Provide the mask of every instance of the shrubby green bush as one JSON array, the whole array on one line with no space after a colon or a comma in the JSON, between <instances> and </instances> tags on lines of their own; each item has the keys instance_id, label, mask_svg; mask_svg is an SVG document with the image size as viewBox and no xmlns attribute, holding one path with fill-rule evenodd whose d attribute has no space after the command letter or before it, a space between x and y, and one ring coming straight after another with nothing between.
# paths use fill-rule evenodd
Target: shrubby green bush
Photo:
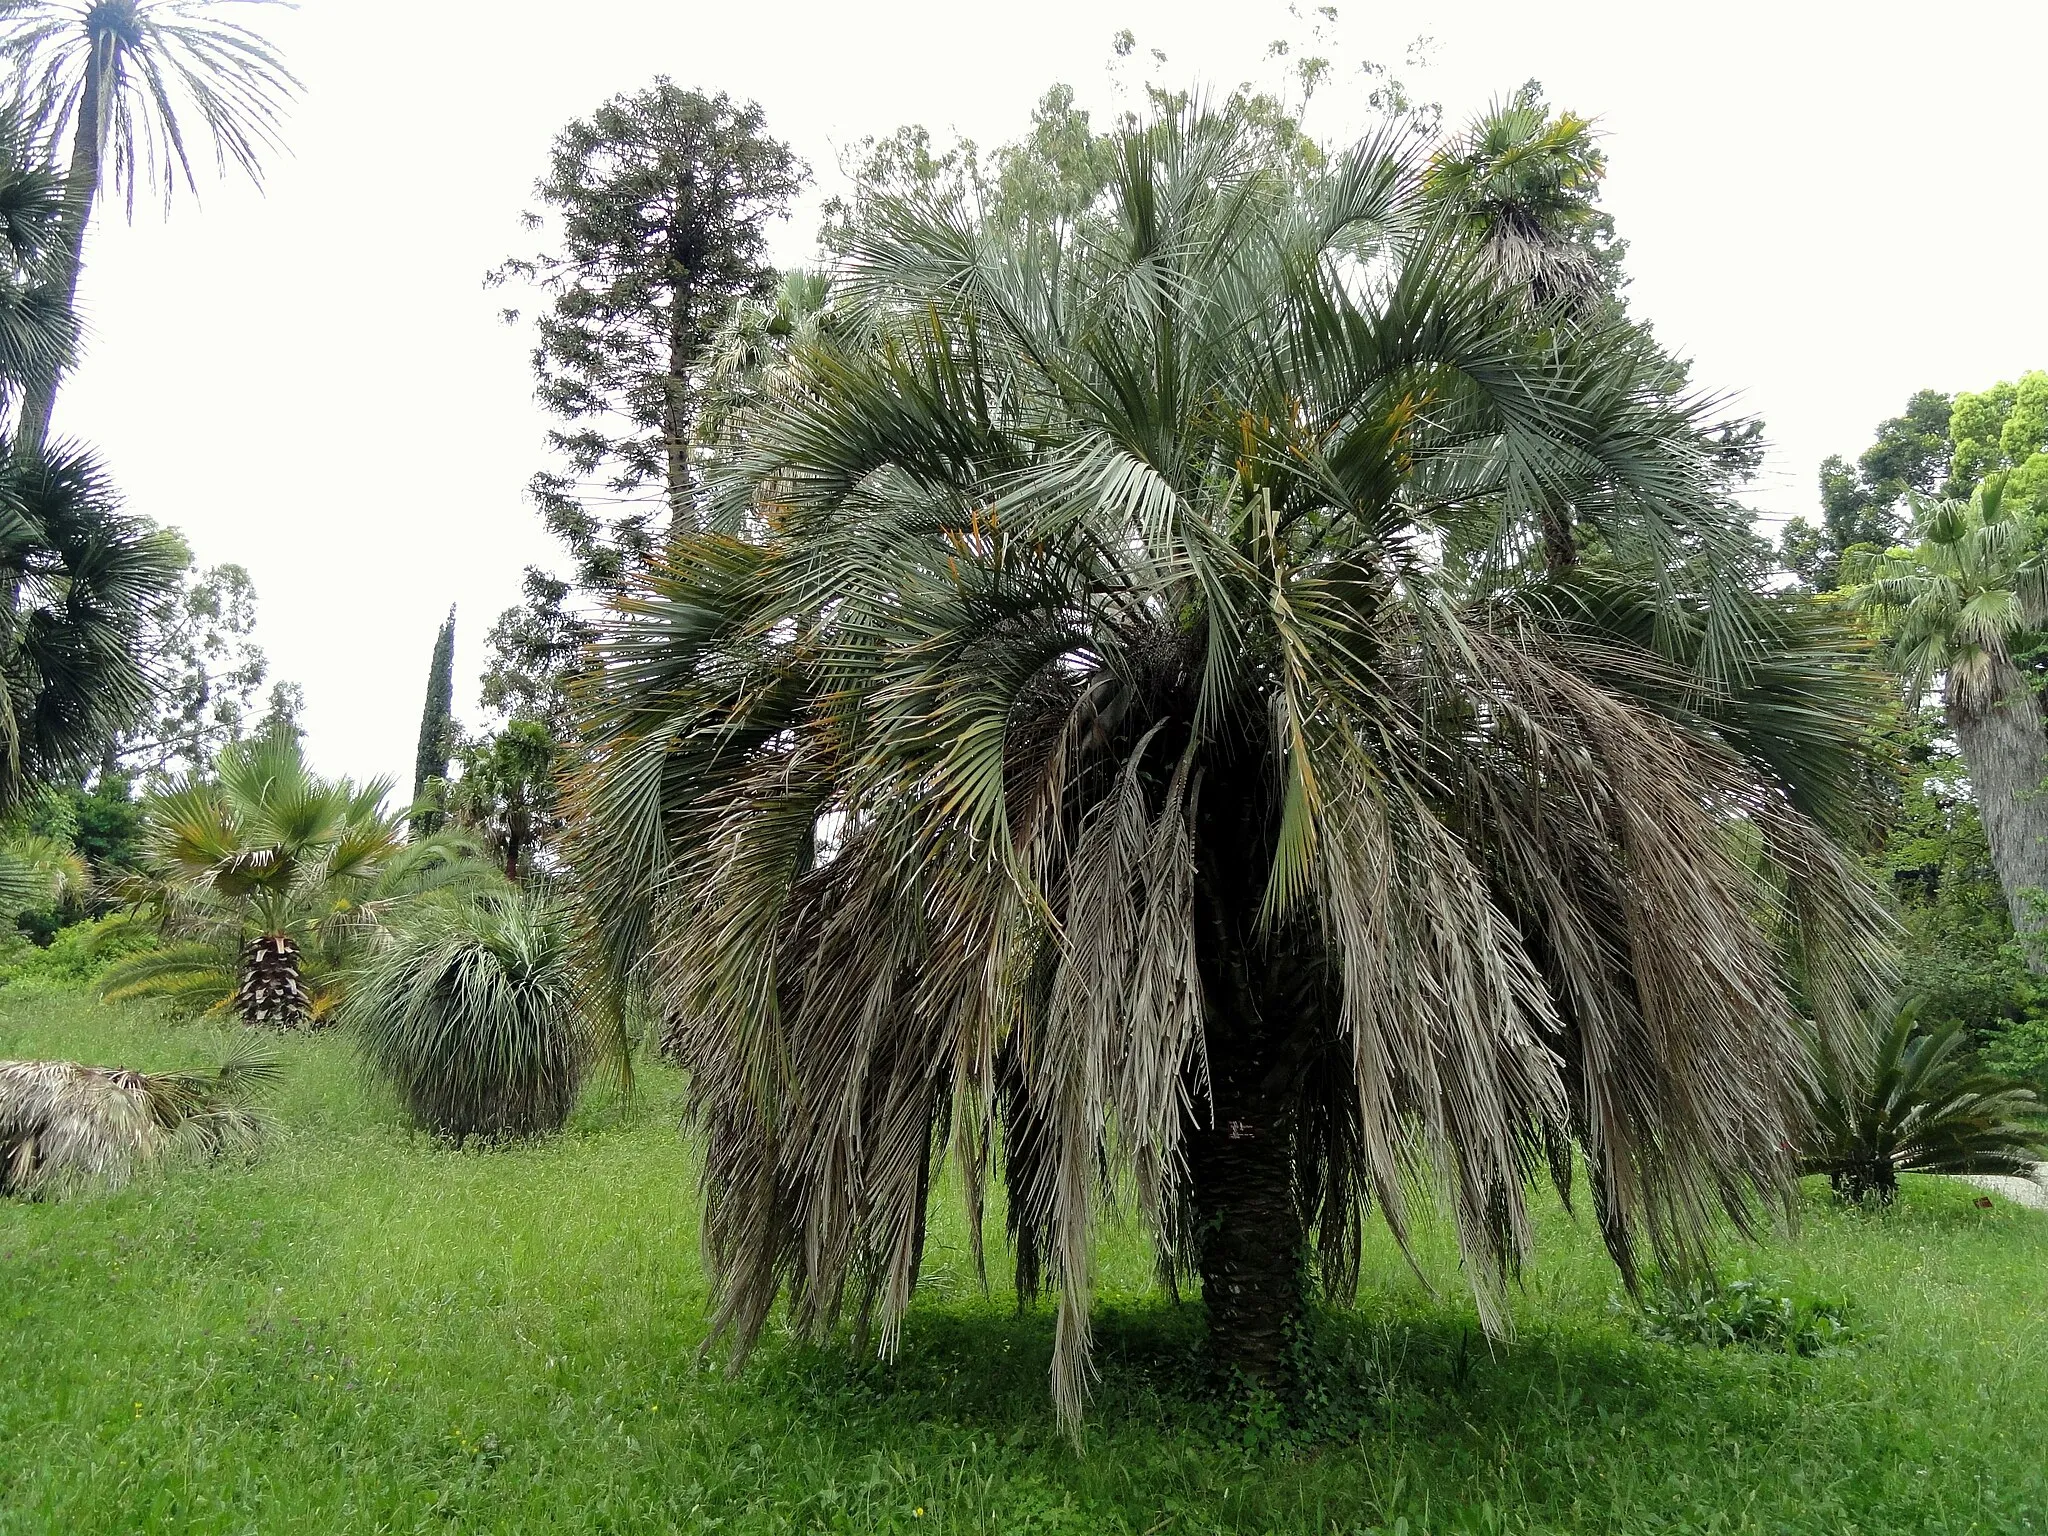
<instances>
[{"instance_id":1,"label":"shrubby green bush","mask_svg":"<svg viewBox=\"0 0 2048 1536\"><path fill-rule=\"evenodd\" d=\"M0 950L0 986L35 985L53 987L83 986L93 981L117 961L155 947L155 937L150 931L118 915L73 924L58 931L49 945L42 948L19 936Z\"/></svg>"},{"instance_id":2,"label":"shrubby green bush","mask_svg":"<svg viewBox=\"0 0 2048 1536\"><path fill-rule=\"evenodd\" d=\"M2009 1025L1987 1044L1982 1052L1983 1063L1990 1071L2025 1083L2039 1091L2048 1092L2048 1018L2032 1016Z\"/></svg>"},{"instance_id":3,"label":"shrubby green bush","mask_svg":"<svg viewBox=\"0 0 2048 1536\"><path fill-rule=\"evenodd\" d=\"M424 904L403 916L354 971L342 1013L368 1066L397 1091L416 1126L457 1141L523 1138L557 1131L573 1105L591 1055L567 917L547 896L509 888L502 892Z\"/></svg>"}]
</instances>

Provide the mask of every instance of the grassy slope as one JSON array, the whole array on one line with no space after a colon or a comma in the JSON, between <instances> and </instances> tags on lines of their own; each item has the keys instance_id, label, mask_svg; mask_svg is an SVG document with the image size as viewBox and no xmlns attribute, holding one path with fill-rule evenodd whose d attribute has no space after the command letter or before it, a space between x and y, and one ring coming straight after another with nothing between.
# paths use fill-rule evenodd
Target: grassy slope
<instances>
[{"instance_id":1,"label":"grassy slope","mask_svg":"<svg viewBox=\"0 0 2048 1536\"><path fill-rule=\"evenodd\" d=\"M1519 1340L1489 1349L1476 1337L1438 1237L1439 1302L1378 1244L1360 1313L1335 1333L1372 1389L1355 1434L1310 1450L1262 1448L1260 1425L1220 1421L1173 1391L1195 1321L1149 1295L1143 1255L1126 1236L1106 1240L1101 1383L1081 1457L1054 1432L1044 1394L1050 1319L978 1297L958 1225L942 1221L902 1362L891 1369L772 1341L736 1382L697 1364L704 1315L691 1160L674 1131L675 1080L655 1073L632 1111L589 1105L556 1144L490 1155L450 1152L408 1136L356 1079L339 1041L289 1041L288 1141L255 1167L184 1172L97 1203L0 1210L0 1531L915 1531L919 1532L1934 1531L2048 1531L2042 1436L2048 1393L2048 1323L2040 1302L2048 1217L1973 1206L1969 1190L1910 1180L1901 1210L1882 1218L1840 1213L1814 1198L1800 1243L1735 1261L1851 1300L1870 1337L1852 1352L1818 1360L1650 1345L1612 1308L1612 1271L1562 1211L1546 1213L1542 1256L1518 1301ZM162 1069L220 1059L221 1036L62 994L0 1000L0 1057L62 1055Z\"/></svg>"}]
</instances>

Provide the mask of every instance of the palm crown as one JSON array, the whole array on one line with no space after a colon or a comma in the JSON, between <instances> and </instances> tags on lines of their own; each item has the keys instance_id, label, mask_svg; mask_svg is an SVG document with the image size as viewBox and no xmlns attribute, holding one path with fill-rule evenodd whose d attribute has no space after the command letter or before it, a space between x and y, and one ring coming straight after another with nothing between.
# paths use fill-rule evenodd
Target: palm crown
<instances>
[{"instance_id":1,"label":"palm crown","mask_svg":"<svg viewBox=\"0 0 2048 1536\"><path fill-rule=\"evenodd\" d=\"M1712 1212L1784 1190L1800 1066L1783 942L1823 934L1804 979L1822 1007L1860 992L1878 919L1825 830L1852 820L1858 675L1820 622L1753 590L1702 601L1699 570L1741 558L1692 409L1647 382L1642 338L1618 321L1543 328L1482 252L1432 222L1405 139L1365 142L1317 169L1273 159L1227 115L1195 111L1122 134L1103 218L996 234L959 201L879 204L835 281L840 322L800 345L713 495L729 534L687 542L616 627L591 685L594 748L571 852L621 983L648 987L710 1130L708 1237L726 1327L749 1341L785 1284L801 1326L824 1330L848 1306L892 1333L914 1282L936 1159L954 1149L974 1208L999 1165L1020 1289L1061 1289L1055 1396L1075 1414L1086 1382L1090 1224L1115 1187L1135 1192L1168 1273L1199 1272L1218 1343L1255 1375L1271 1368L1308 1262L1331 1294L1355 1283L1361 1217L1375 1203L1398 1234L1419 1183L1449 1200L1486 1319L1528 1239L1524 1181L1585 1149L1605 1235L1625 1266L1640 1238L1682 1263ZM1531 563L1540 514L1564 509L1603 563L1551 580Z\"/></svg>"},{"instance_id":2,"label":"palm crown","mask_svg":"<svg viewBox=\"0 0 2048 1536\"><path fill-rule=\"evenodd\" d=\"M1871 561L1857 601L1889 619L1895 662L1916 696L1940 677L1960 700L1973 700L2002 689L2001 675L2010 669L2009 645L2015 635L2038 627L2048 615L2048 572L2024 514L2005 505L2002 475L1992 475L1966 500L1949 499L1917 510L1918 543L1909 549L1893 550Z\"/></svg>"},{"instance_id":3,"label":"palm crown","mask_svg":"<svg viewBox=\"0 0 2048 1536\"><path fill-rule=\"evenodd\" d=\"M96 120L89 125L108 170L132 211L137 188L152 187L168 202L180 180L196 192L191 136L196 127L210 139L215 160L260 181L264 153L277 149L281 100L298 84L263 37L225 15L231 8L288 4L288 0L7 0L0 4L0 55L11 59L20 89L55 129L90 109Z\"/></svg>"}]
</instances>

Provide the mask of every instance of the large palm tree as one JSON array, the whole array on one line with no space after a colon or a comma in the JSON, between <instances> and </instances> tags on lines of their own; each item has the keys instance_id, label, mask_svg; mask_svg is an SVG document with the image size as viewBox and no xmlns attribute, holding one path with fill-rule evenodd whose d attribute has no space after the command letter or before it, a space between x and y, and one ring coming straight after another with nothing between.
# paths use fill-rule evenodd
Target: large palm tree
<instances>
[{"instance_id":1,"label":"large palm tree","mask_svg":"<svg viewBox=\"0 0 2048 1536\"><path fill-rule=\"evenodd\" d=\"M1537 303L1583 304L1601 292L1602 272L1597 237L1612 232L1595 199L1607 168L1592 121L1567 111L1552 115L1532 84L1506 102L1496 102L1432 156L1425 183L1429 197L1466 228L1481 253L1509 283L1525 287Z\"/></svg>"},{"instance_id":2,"label":"large palm tree","mask_svg":"<svg viewBox=\"0 0 2048 1536\"><path fill-rule=\"evenodd\" d=\"M65 211L63 179L50 163L45 140L18 104L0 108L0 403L11 403L29 378L55 372L71 359L77 327L67 305L48 289L47 278L53 254L61 248Z\"/></svg>"},{"instance_id":3,"label":"large palm tree","mask_svg":"<svg viewBox=\"0 0 2048 1536\"><path fill-rule=\"evenodd\" d=\"M392 781L326 780L310 771L294 736L273 733L225 748L212 774L194 774L148 801L145 808L147 868L130 892L134 920L155 926L167 943L112 967L101 980L104 996L163 996L236 1013L247 1023L291 1028L323 1022L335 1008L361 941L397 910L429 891L499 883L495 871L466 840L446 833L408 840L406 813L386 808Z\"/></svg>"},{"instance_id":4,"label":"large palm tree","mask_svg":"<svg viewBox=\"0 0 2048 1536\"><path fill-rule=\"evenodd\" d=\"M1134 1198L1168 1276L1198 1276L1220 1362L1272 1382L1312 1290L1348 1295L1371 1207L1402 1237L1417 1196L1449 1203L1485 1322L1530 1240L1524 1187L1545 1168L1568 1190L1580 1153L1609 1249L1630 1276L1643 1246L1682 1269L1721 1212L1743 1219L1790 1187L1803 1067L1791 982L1832 1020L1868 988L1883 920L1830 834L1854 827L1864 673L1825 618L1741 581L1741 520L1723 504L1694 409L1643 383L1635 334L1541 313L1428 209L1405 138L1358 144L1299 179L1227 116L1197 112L1123 133L1102 218L1002 235L957 202L881 204L835 282L843 321L801 345L712 491L729 534L690 541L624 610L588 681L593 757L577 791L568 853L619 989L658 1009L708 1135L706 1225L721 1327L745 1347L785 1290L799 1328L823 1333L849 1312L892 1344L919 1271L927 1198L949 1147L976 1215L999 1169L1020 1292L1059 1289L1054 1396L1070 1418L1085 1396L1092 1226L1112 1199ZM1602 558L1546 574L1536 511L1570 506Z\"/></svg>"},{"instance_id":5,"label":"large palm tree","mask_svg":"<svg viewBox=\"0 0 2048 1536\"><path fill-rule=\"evenodd\" d=\"M175 541L125 513L97 462L84 450L65 446L50 454L0 464L0 805L17 798L26 787L89 768L98 762L109 739L132 723L148 701L153 684L137 654L147 614L176 581L182 558Z\"/></svg>"},{"instance_id":6,"label":"large palm tree","mask_svg":"<svg viewBox=\"0 0 2048 1536\"><path fill-rule=\"evenodd\" d=\"M192 157L196 138L207 140L222 169L230 163L260 183L264 154L277 148L282 101L298 84L263 37L223 15L230 7L288 4L290 0L0 0L0 52L13 66L18 90L53 135L68 128L72 138L63 223L46 289L69 315L75 301L87 227L103 186L111 182L132 211L138 188L160 190L167 206L179 181L197 193ZM15 452L26 456L41 451L54 405L60 369L46 364L32 374L23 402Z\"/></svg>"},{"instance_id":7,"label":"large palm tree","mask_svg":"<svg viewBox=\"0 0 2048 1536\"><path fill-rule=\"evenodd\" d=\"M1951 499L1920 508L1917 543L1871 561L1855 599L1889 627L1894 662L1914 704L1927 689L1939 685L1947 720L1960 748L2015 930L2030 939L2027 962L2037 971L2048 969L2048 952L2038 938L2048 927L2048 744L2040 698L2012 660L2012 641L2048 621L2048 572L2034 531L2021 510L2005 505L2003 475L1992 475L1965 501Z\"/></svg>"}]
</instances>

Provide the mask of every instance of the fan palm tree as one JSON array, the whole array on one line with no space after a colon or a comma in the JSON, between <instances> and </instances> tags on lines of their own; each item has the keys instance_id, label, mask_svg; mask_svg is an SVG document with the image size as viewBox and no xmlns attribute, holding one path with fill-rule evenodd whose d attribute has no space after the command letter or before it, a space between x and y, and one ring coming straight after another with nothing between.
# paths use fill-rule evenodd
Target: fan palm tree
<instances>
[{"instance_id":1,"label":"fan palm tree","mask_svg":"<svg viewBox=\"0 0 2048 1536\"><path fill-rule=\"evenodd\" d=\"M1855 599L1888 626L1893 663L1905 680L1910 704L1938 684L1948 722L1960 749L2015 930L2029 939L2028 964L2038 971L2048 968L2040 936L2048 925L2048 771L2048 741L2039 697L2011 658L2013 641L2048 620L2048 573L2033 529L2020 511L2004 504L2004 475L1992 475L1965 501L1950 499L1916 509L1918 544L1889 552L1869 563Z\"/></svg>"},{"instance_id":2,"label":"fan palm tree","mask_svg":"<svg viewBox=\"0 0 2048 1536\"><path fill-rule=\"evenodd\" d=\"M496 872L465 839L446 833L408 841L406 814L385 808L392 781L325 781L307 768L295 735L278 734L237 742L223 752L213 775L192 775L146 802L147 871L130 891L132 920L150 924L168 943L115 965L100 980L104 997L162 996L237 1014L247 1023L294 1028L325 1021L338 1001L359 942L393 911L429 891L496 883Z\"/></svg>"},{"instance_id":3,"label":"fan palm tree","mask_svg":"<svg viewBox=\"0 0 2048 1536\"><path fill-rule=\"evenodd\" d=\"M182 558L174 540L125 514L94 457L80 449L62 448L53 454L0 464L0 677L0 804L17 798L28 786L96 765L107 743L147 705L152 682L138 657L139 638L152 608L176 582Z\"/></svg>"},{"instance_id":4,"label":"fan palm tree","mask_svg":"<svg viewBox=\"0 0 2048 1536\"><path fill-rule=\"evenodd\" d=\"M1105 219L1000 234L956 201L879 203L835 282L845 322L803 344L711 491L733 536L689 540L621 612L587 681L591 758L575 790L568 854L615 990L657 1009L708 1136L706 1233L721 1331L745 1348L785 1291L798 1328L820 1334L850 1313L892 1347L919 1270L928 1194L950 1147L975 1213L1000 1169L1020 1294L1058 1288L1054 1398L1071 1423L1086 1392L1092 1225L1120 1192L1135 1199L1168 1277L1198 1277L1219 1363L1276 1382L1310 1294L1350 1295L1370 1208L1404 1238L1419 1190L1449 1203L1484 1322L1502 1326L1500 1288L1530 1244L1525 1184L1545 1167L1568 1190L1580 1148L1609 1250L1631 1278L1642 1247L1684 1270L1720 1213L1743 1220L1790 1189L1803 1067L1790 976L1835 1020L1881 972L1882 916L1834 838L1858 823L1856 736L1874 685L1829 619L1739 580L1741 520L1722 503L1696 409L1642 382L1634 333L1547 323L1471 244L1429 216L1405 135L1355 145L1297 182L1229 115L1194 111L1120 134ZM1554 576L1540 562L1536 504L1568 504L1597 535L1603 561Z\"/></svg>"},{"instance_id":5,"label":"fan palm tree","mask_svg":"<svg viewBox=\"0 0 2048 1536\"><path fill-rule=\"evenodd\" d=\"M79 901L91 892L93 882L89 863L65 840L16 828L0 832L0 919L10 923L21 913Z\"/></svg>"},{"instance_id":6,"label":"fan palm tree","mask_svg":"<svg viewBox=\"0 0 2048 1536\"><path fill-rule=\"evenodd\" d=\"M1475 118L1462 136L1433 154L1426 179L1427 193L1464 226L1484 255L1509 283L1525 287L1536 303L1582 303L1601 291L1601 271L1593 238L1606 222L1594 201L1607 167L1591 121L1566 111L1552 116L1532 86Z\"/></svg>"},{"instance_id":7,"label":"fan palm tree","mask_svg":"<svg viewBox=\"0 0 2048 1536\"><path fill-rule=\"evenodd\" d=\"M73 135L62 223L47 288L67 316L73 310L87 227L104 184L125 195L131 217L137 190L144 185L161 191L167 209L178 182L197 192L192 156L197 135L208 138L218 166L232 164L260 184L263 155L280 147L277 131L283 100L299 84L261 35L222 14L231 7L288 4L290 0L0 0L0 53L13 65L18 93L35 106L47 131ZM41 452L54 405L59 369L45 364L29 377L16 439L18 455Z\"/></svg>"},{"instance_id":8,"label":"fan palm tree","mask_svg":"<svg viewBox=\"0 0 2048 1536\"><path fill-rule=\"evenodd\" d=\"M1816 1045L1812 1129L1806 1144L1805 1171L1827 1175L1838 1194L1849 1200L1894 1201L1899 1172L2026 1175L2048 1147L2036 1127L2044 1107L2029 1089L1974 1068L1960 1023L1923 1027L1915 1004L1896 1008L1866 1057Z\"/></svg>"},{"instance_id":9,"label":"fan palm tree","mask_svg":"<svg viewBox=\"0 0 2048 1536\"><path fill-rule=\"evenodd\" d=\"M67 305L49 291L45 282L52 255L60 246L64 212L63 179L49 162L46 144L19 106L0 107L0 400L11 402L27 379L55 372L71 359L77 327Z\"/></svg>"}]
</instances>

